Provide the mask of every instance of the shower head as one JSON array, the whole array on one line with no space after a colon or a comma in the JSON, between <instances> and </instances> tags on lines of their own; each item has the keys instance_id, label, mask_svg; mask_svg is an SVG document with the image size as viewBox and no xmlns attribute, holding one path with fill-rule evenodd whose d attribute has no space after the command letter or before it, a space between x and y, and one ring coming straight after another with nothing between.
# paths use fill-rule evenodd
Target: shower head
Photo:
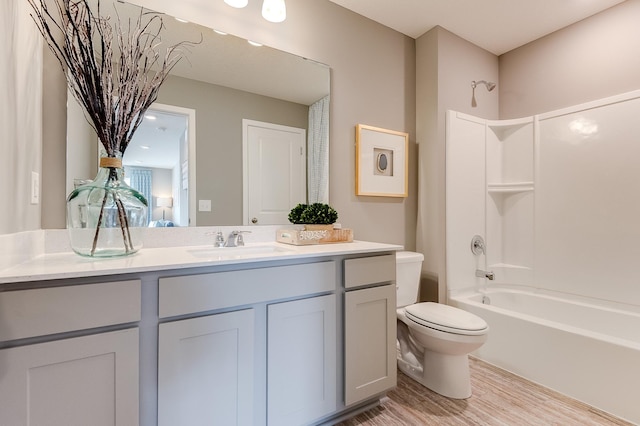
<instances>
[{"instance_id":1,"label":"shower head","mask_svg":"<svg viewBox=\"0 0 640 426\"><path fill-rule=\"evenodd\" d=\"M496 83L483 80L479 80L481 81L473 81L471 82L472 92L472 100L471 105L473 108L477 107L477 103L475 97L475 88L480 84L484 84L488 91L490 92L495 89L496 85Z\"/></svg>"},{"instance_id":2,"label":"shower head","mask_svg":"<svg viewBox=\"0 0 640 426\"><path fill-rule=\"evenodd\" d=\"M495 89L496 85L497 84L493 82L489 82L484 80L479 80L481 81L472 81L471 85L474 90L478 84L484 84L488 91L490 92Z\"/></svg>"}]
</instances>

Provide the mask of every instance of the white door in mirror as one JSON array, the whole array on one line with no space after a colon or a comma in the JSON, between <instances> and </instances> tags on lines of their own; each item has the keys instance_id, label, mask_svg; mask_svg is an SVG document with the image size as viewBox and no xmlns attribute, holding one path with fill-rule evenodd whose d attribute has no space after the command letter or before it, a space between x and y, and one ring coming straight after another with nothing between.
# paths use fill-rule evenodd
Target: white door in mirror
<instances>
[{"instance_id":1,"label":"white door in mirror","mask_svg":"<svg viewBox=\"0 0 640 426\"><path fill-rule=\"evenodd\" d=\"M297 204L306 202L306 130L245 119L243 125L244 194L243 225L264 225L287 224L289 211Z\"/></svg>"}]
</instances>

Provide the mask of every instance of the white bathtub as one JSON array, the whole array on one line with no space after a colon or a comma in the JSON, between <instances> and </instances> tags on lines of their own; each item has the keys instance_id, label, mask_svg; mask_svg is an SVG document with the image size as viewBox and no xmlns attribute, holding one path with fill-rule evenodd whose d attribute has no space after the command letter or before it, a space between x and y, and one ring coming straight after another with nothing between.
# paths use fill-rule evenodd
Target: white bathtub
<instances>
[{"instance_id":1,"label":"white bathtub","mask_svg":"<svg viewBox=\"0 0 640 426\"><path fill-rule=\"evenodd\" d=\"M490 304L482 304L482 295L477 293L456 295L450 299L450 304L478 315L489 324L490 330L487 342L474 355L488 362L634 423L640 424L640 312L623 309L618 306L600 306L580 300L572 300L567 297L519 289L497 288L485 292Z\"/></svg>"}]
</instances>

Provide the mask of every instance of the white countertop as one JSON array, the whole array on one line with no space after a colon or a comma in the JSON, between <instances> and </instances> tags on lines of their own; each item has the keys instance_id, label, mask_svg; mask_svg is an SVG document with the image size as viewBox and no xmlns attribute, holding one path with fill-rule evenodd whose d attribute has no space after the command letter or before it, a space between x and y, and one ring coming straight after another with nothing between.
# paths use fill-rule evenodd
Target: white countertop
<instances>
[{"instance_id":1,"label":"white countertop","mask_svg":"<svg viewBox=\"0 0 640 426\"><path fill-rule=\"evenodd\" d=\"M147 248L142 248L139 252L129 256L110 258L89 258L80 256L72 252L42 254L19 264L0 270L0 284L35 281L98 276L191 268L211 266L328 256L401 250L402 246L389 244L355 241L351 243L344 243L298 246L272 242L248 243L243 249L226 248L216 249L211 245Z\"/></svg>"}]
</instances>

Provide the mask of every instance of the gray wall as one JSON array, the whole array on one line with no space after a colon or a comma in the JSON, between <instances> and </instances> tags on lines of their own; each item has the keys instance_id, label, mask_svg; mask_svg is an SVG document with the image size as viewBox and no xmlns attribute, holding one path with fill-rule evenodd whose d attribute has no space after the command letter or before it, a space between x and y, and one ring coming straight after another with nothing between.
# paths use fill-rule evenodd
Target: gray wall
<instances>
[{"instance_id":1,"label":"gray wall","mask_svg":"<svg viewBox=\"0 0 640 426\"><path fill-rule=\"evenodd\" d=\"M417 147L415 143L415 43L412 39L325 0L295 0L287 3L288 19L280 24L269 23L260 17L261 2L250 2L246 9L234 9L225 5L223 1L193 0L177 2L170 0L136 0L135 3L166 12L292 53L327 64L331 67L330 150L330 202L340 214L339 221L346 227L353 228L357 239L401 244L410 249L415 249L416 210L417 206ZM355 197L355 126L359 123L410 133L409 166L409 198ZM65 122L63 87L65 82L53 61L45 68L45 75L52 79L45 88L44 96L53 104L46 110L50 118L45 117L45 125L52 130L44 144L43 152L64 153L64 133L58 130ZM64 157L55 159L42 171L50 201L43 207L48 213L48 221L42 220L42 227L64 227L65 180Z\"/></svg>"},{"instance_id":2,"label":"gray wall","mask_svg":"<svg viewBox=\"0 0 640 426\"><path fill-rule=\"evenodd\" d=\"M401 244L410 249L415 249L417 194L417 147L415 143L415 41L412 39L325 0L296 0L287 2L287 20L279 24L269 23L260 17L261 1L251 1L245 9L236 9L226 6L223 1L197 0L176 2L172 0L136 0L135 3L166 12L214 28L327 64L331 67L330 146L330 202L339 213L339 221L346 227L352 228L357 239ZM358 123L407 132L410 136L409 197L405 199L377 197L356 197L355 192L355 127Z\"/></svg>"},{"instance_id":3,"label":"gray wall","mask_svg":"<svg viewBox=\"0 0 640 426\"><path fill-rule=\"evenodd\" d=\"M437 277L437 264L444 261L438 253L442 248L442 207L443 170L440 118L429 114L445 108L470 108L469 80L495 77L463 55L453 55L447 61L460 63L447 70L433 56L456 53L442 51L448 44L438 45L438 38L429 33L418 40L429 53L426 57L418 50L418 62L427 68L428 83L416 82L416 41L324 0L298 0L288 3L288 20L280 24L267 23L259 15L260 2L251 2L246 9L236 10L218 2L199 0L176 2L168 0L136 0L141 4L164 10L219 29L328 64L332 68L330 202L338 209L343 225L354 228L357 239L397 243L415 249L418 174L417 141L428 144L420 151L426 162L420 178L421 191L425 191L419 222L422 249L429 258L426 263ZM635 25L639 14L640 0L628 0L614 8L502 56L499 63L500 118L517 117L640 88L640 27ZM37 215L16 213L34 210L26 196L31 166L39 169L40 153L48 160L42 166L44 213L41 227L50 227L49 222L64 223L64 131L64 89L56 63L51 61L46 67L44 126L48 129L41 153L39 138L22 137L28 165L10 176L16 185L7 196L14 200L16 212L3 212L3 217L20 217L2 232L8 233L39 228ZM355 177L354 126L359 123L410 132L410 195L406 200L354 196ZM461 93L451 94L457 101L452 103L439 86L446 73L467 73L454 85ZM24 2L11 0L2 4L10 13L1 15L9 20L2 27L3 34L13 34L13 7ZM4 155L0 161L4 170L15 170L14 157ZM419 104L424 110L416 120L416 87L426 83L426 90L419 89ZM5 68L0 68L0 81L11 82ZM415 127L423 128L421 137L416 136ZM479 95L479 108L487 105ZM33 111L26 111L31 120L36 116ZM10 135L2 143L16 139ZM30 128L32 122L20 128Z\"/></svg>"},{"instance_id":4,"label":"gray wall","mask_svg":"<svg viewBox=\"0 0 640 426\"><path fill-rule=\"evenodd\" d=\"M197 199L207 199L212 201L212 212L197 212L196 222L199 226L208 225L242 225L243 178L242 161L242 119L248 119L307 129L308 125L308 107L303 105L254 94L229 88L178 77L169 77L163 85L158 96L158 102L196 110L196 165Z\"/></svg>"},{"instance_id":5,"label":"gray wall","mask_svg":"<svg viewBox=\"0 0 640 426\"><path fill-rule=\"evenodd\" d=\"M477 107L471 107L472 92L471 81L484 80L498 82L498 57L472 44L441 27L436 27L416 40L417 69L416 78L417 106L417 139L420 153L419 198L417 233L417 249L425 255L421 288L421 300L437 300L445 295L445 179L445 113L450 109L490 119L498 119L498 91L487 92L483 86L476 88Z\"/></svg>"},{"instance_id":6,"label":"gray wall","mask_svg":"<svg viewBox=\"0 0 640 426\"><path fill-rule=\"evenodd\" d=\"M517 118L549 111L633 90L640 88L640 0L628 0L607 10L505 54L500 57L500 118Z\"/></svg>"}]
</instances>

